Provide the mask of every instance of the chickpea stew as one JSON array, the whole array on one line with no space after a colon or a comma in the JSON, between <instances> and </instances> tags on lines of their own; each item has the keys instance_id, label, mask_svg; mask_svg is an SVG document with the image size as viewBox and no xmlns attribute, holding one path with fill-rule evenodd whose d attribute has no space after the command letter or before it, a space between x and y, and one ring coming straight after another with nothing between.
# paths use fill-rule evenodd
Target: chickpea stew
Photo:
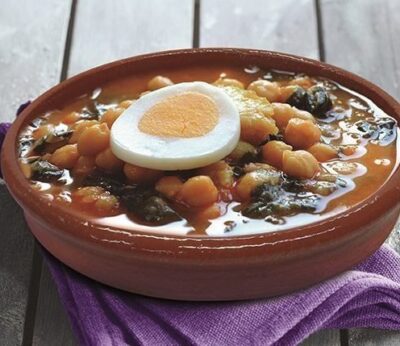
<instances>
[{"instance_id":1,"label":"chickpea stew","mask_svg":"<svg viewBox=\"0 0 400 346\"><path fill-rule=\"evenodd\" d=\"M263 71L255 66L244 69L215 67L208 69L173 71L156 75L133 76L102 86L90 93L83 95L64 107L41 114L22 131L19 137L20 168L38 193L52 201L67 206L84 215L88 222L150 232L200 236L230 236L277 231L317 221L345 210L366 199L386 181L398 163L397 141L398 129L396 121L367 98L328 79L281 71ZM223 159L203 167L185 170L156 170L125 162L116 156L110 145L110 130L116 120L144 94L182 82L202 80L220 88L234 101L240 116L240 139L235 148Z\"/></svg>"}]
</instances>

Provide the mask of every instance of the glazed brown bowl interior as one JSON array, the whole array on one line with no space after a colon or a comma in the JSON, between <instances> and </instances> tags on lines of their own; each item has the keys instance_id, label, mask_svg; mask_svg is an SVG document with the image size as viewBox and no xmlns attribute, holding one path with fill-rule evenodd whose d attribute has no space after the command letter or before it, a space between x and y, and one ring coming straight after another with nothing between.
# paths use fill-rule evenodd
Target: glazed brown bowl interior
<instances>
[{"instance_id":1,"label":"glazed brown bowl interior","mask_svg":"<svg viewBox=\"0 0 400 346\"><path fill-rule=\"evenodd\" d=\"M310 285L337 274L349 268L374 252L389 234L399 214L400 176L398 163L390 177L382 187L367 199L343 212L317 222L283 231L241 236L215 237L177 236L144 232L139 228L135 231L128 231L113 227L105 227L89 221L79 212L38 197L18 167L17 138L19 131L36 117L44 112L61 107L80 95L87 93L109 82L133 75L140 75L144 73L161 74L184 67L202 67L211 65L248 67L253 65L265 70L274 69L303 73L331 79L371 99L385 112L400 121L400 106L394 99L372 83L341 69L309 59L273 52L239 49L215 49L179 50L145 55L118 61L98 67L78 75L56 86L34 101L17 119L7 135L2 154L2 166L5 180L11 193L24 210L28 223L37 239L54 255L73 268L99 281L132 292L165 298L199 300L225 300L255 298L287 293Z\"/></svg>"}]
</instances>

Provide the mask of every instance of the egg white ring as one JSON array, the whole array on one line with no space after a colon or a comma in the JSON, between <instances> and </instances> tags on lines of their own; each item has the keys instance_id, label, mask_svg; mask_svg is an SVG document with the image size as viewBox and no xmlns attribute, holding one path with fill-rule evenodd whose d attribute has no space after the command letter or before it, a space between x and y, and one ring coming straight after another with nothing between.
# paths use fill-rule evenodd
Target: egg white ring
<instances>
[{"instance_id":1,"label":"egg white ring","mask_svg":"<svg viewBox=\"0 0 400 346\"><path fill-rule=\"evenodd\" d=\"M141 97L122 113L114 123L111 129L111 150L119 159L132 164L148 168L163 170L176 170L191 169L205 166L218 161L231 153L238 143L240 135L240 115L231 98L221 89L204 82L190 82L177 84L154 91ZM217 125L209 132L202 136L189 138L175 137L160 137L141 132L138 127L141 117L153 106L167 97L178 95L185 92L197 92L208 96L213 99L217 107L219 116Z\"/></svg>"}]
</instances>

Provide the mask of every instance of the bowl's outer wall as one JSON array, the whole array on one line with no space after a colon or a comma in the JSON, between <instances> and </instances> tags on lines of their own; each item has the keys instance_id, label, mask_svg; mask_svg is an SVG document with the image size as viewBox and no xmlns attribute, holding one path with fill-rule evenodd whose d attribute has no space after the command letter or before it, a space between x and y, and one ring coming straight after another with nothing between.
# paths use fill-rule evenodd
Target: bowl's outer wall
<instances>
[{"instance_id":1,"label":"bowl's outer wall","mask_svg":"<svg viewBox=\"0 0 400 346\"><path fill-rule=\"evenodd\" d=\"M105 284L134 293L155 297L179 300L206 301L239 300L261 298L285 294L310 286L345 270L359 263L361 259L373 253L387 237L398 218L399 209L397 208L388 215L365 227L358 229L359 237L341 244L328 251L315 253L304 253L296 259L277 258L266 253L262 256L264 260L255 264L247 263L244 259L241 263L231 262L219 263L217 257L214 263L204 263L200 260L193 263L167 256L164 261L156 261L152 256L136 254L133 258L115 255L111 252L101 252L89 250L79 242L67 241L49 225L42 224L29 214L25 214L28 225L40 243L63 262L79 272Z\"/></svg>"},{"instance_id":2,"label":"bowl's outer wall","mask_svg":"<svg viewBox=\"0 0 400 346\"><path fill-rule=\"evenodd\" d=\"M334 217L302 227L281 232L229 238L199 238L142 233L139 228L137 232L126 232L93 224L67 208L50 203L33 191L18 166L16 144L19 130L42 112L62 106L74 98L90 91L109 81L144 71L166 71L184 66L193 66L214 64L247 66L255 65L265 69L274 68L330 78L370 98L387 113L399 120L400 106L396 101L376 86L346 71L308 59L272 52L232 49L200 49L173 51L136 57L101 66L63 82L40 97L21 114L8 133L2 154L2 164L4 176L10 191L24 210L30 227L37 238L51 253L79 272L107 284L133 292L166 298L197 300L225 300L255 298L287 293L310 285L346 270L374 252L388 235L395 223L399 213L400 172L398 166L383 187L367 200Z\"/></svg>"}]
</instances>

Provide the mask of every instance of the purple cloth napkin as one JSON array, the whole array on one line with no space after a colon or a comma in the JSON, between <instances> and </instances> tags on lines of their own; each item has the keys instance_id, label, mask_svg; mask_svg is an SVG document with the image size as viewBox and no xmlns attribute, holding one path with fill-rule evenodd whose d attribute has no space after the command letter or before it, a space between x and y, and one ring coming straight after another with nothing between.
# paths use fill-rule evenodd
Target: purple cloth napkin
<instances>
[{"instance_id":1,"label":"purple cloth napkin","mask_svg":"<svg viewBox=\"0 0 400 346\"><path fill-rule=\"evenodd\" d=\"M291 295L270 299L236 302L212 302L208 303L171 301L145 297L125 292L105 286L79 274L64 265L45 251L45 257L57 286L60 297L69 316L74 331L81 345L288 345L296 345L317 330L328 328L343 328L368 327L400 330L400 256L387 246L383 246L376 253L354 269L306 290Z\"/></svg>"},{"instance_id":2,"label":"purple cloth napkin","mask_svg":"<svg viewBox=\"0 0 400 346\"><path fill-rule=\"evenodd\" d=\"M317 330L327 328L343 328L366 327L400 330L400 257L387 246L383 246L376 253L354 269L306 290L289 295L276 298L239 302L216 302L210 303L180 302L149 298L120 291L98 283L68 268L45 250L43 251L64 306L68 313L75 334L82 345L271 345L296 345ZM10 124L0 124L0 149L6 132Z\"/></svg>"}]
</instances>

